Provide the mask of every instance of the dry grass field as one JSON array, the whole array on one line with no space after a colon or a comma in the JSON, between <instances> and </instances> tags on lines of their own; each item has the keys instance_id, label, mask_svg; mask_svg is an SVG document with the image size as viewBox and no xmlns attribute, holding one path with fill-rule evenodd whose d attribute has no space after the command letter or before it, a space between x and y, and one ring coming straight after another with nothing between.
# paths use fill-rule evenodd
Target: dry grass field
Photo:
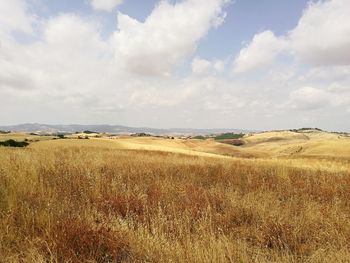
<instances>
[{"instance_id":1,"label":"dry grass field","mask_svg":"<svg viewBox=\"0 0 350 263\"><path fill-rule=\"evenodd\" d=\"M14 148L0 147L0 262L217 262L350 262L350 138L342 135L319 132L306 133L284 132L270 132L245 136L243 146L237 147L210 140L192 140L152 138L94 138L87 140L70 139L33 142L26 148Z\"/></svg>"}]
</instances>

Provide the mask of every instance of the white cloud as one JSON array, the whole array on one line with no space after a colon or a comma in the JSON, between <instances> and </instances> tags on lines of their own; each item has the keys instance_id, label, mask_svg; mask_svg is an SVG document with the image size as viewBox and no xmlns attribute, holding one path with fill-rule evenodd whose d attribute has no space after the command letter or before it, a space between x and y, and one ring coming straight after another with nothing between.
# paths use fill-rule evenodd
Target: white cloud
<instances>
[{"instance_id":1,"label":"white cloud","mask_svg":"<svg viewBox=\"0 0 350 263\"><path fill-rule=\"evenodd\" d=\"M329 80L333 81L346 80L350 80L350 68L349 64L344 66L321 66L313 68L312 68L301 78L308 79L314 79L322 81L329 81Z\"/></svg>"},{"instance_id":2,"label":"white cloud","mask_svg":"<svg viewBox=\"0 0 350 263\"><path fill-rule=\"evenodd\" d=\"M76 54L86 53L87 54L91 53L94 54L98 53L107 48L107 44L101 38L98 29L98 25L91 21L82 18L76 15L70 14L64 14L49 20L46 24L44 30L44 34L45 40L52 48L56 52L61 51L65 52L65 55L70 55L65 58L69 59Z\"/></svg>"},{"instance_id":3,"label":"white cloud","mask_svg":"<svg viewBox=\"0 0 350 263\"><path fill-rule=\"evenodd\" d=\"M350 84L346 85L341 85L340 83L336 82L335 82L330 85L329 86L327 90L328 91L332 93L341 94L341 95L346 93L350 93ZM350 97L347 99L350 101ZM350 96L350 94L348 94L349 96Z\"/></svg>"},{"instance_id":4,"label":"white cloud","mask_svg":"<svg viewBox=\"0 0 350 263\"><path fill-rule=\"evenodd\" d=\"M215 96L210 96L206 97L205 101L205 105L208 110L216 111L221 113L224 114L230 114L235 110L247 107L247 104L245 100L244 100L238 96L234 96L229 94L219 94Z\"/></svg>"},{"instance_id":5,"label":"white cloud","mask_svg":"<svg viewBox=\"0 0 350 263\"><path fill-rule=\"evenodd\" d=\"M292 47L291 47L298 57L307 62L316 65L339 65L350 64L350 21L349 17L350 11L350 0L329 0L310 4L299 21L298 25L295 29L291 31L289 36Z\"/></svg>"},{"instance_id":6,"label":"white cloud","mask_svg":"<svg viewBox=\"0 0 350 263\"><path fill-rule=\"evenodd\" d=\"M2 34L7 34L13 31L19 31L25 33L32 33L32 25L36 19L34 15L30 15L27 11L27 6L24 0L4 0L0 2L0 38Z\"/></svg>"},{"instance_id":7,"label":"white cloud","mask_svg":"<svg viewBox=\"0 0 350 263\"><path fill-rule=\"evenodd\" d=\"M108 11L110 12L111 11L119 5L122 4L123 0L91 0L91 4L93 8L97 10Z\"/></svg>"},{"instance_id":8,"label":"white cloud","mask_svg":"<svg viewBox=\"0 0 350 263\"><path fill-rule=\"evenodd\" d=\"M226 62L222 60L215 60L213 64L214 69L218 72L222 72L225 68L226 64Z\"/></svg>"},{"instance_id":9,"label":"white cloud","mask_svg":"<svg viewBox=\"0 0 350 263\"><path fill-rule=\"evenodd\" d=\"M198 42L202 37L206 35L210 28L222 23L223 12L222 9L227 0L207 0L204 5L202 0L187 0L182 2L172 4L167 1L161 1L147 18L144 23L138 21L122 13L118 13L118 31L114 34L114 39L116 47L116 56L119 63L123 63L124 67L128 70L139 74L152 75L160 75L167 76L171 75L173 68L178 65L191 55L195 50Z\"/></svg>"},{"instance_id":10,"label":"white cloud","mask_svg":"<svg viewBox=\"0 0 350 263\"><path fill-rule=\"evenodd\" d=\"M99 122L122 123L130 125L183 126L187 119L192 119L188 126L217 127L232 126L264 129L294 126L302 116L314 122L314 115L327 127L330 115L339 122L339 127L349 128L349 124L336 117L350 108L350 88L349 65L334 66L328 63L315 68L298 63L316 63L305 59L292 42L298 40L288 36L277 37L270 30L257 34L248 46L243 49L235 64L237 72L246 72L247 76L226 73L226 60L216 60L194 53L199 42L211 29L222 23L224 17L223 6L226 1L210 0L204 4L203 0L161 1L143 23L123 14L118 15L118 31L112 36L105 36L96 16L90 17L74 14L62 14L39 20L28 11L24 0L1 1L0 6L11 6L8 12L18 18L14 19L0 8L0 33L9 37L0 38L0 118L1 122L43 121L60 122ZM250 72L264 67L270 68L272 62L284 51L295 54L300 60L279 62L277 69L261 75ZM19 41L10 33L16 31L31 33L33 22L36 30L29 42ZM193 70L186 74L183 69L187 69L189 61ZM324 2L309 8L319 8ZM186 66L177 68L184 61Z\"/></svg>"},{"instance_id":11,"label":"white cloud","mask_svg":"<svg viewBox=\"0 0 350 263\"><path fill-rule=\"evenodd\" d=\"M305 87L298 89L291 92L290 97L290 105L294 108L300 110L313 110L321 108L328 106L329 102L330 102L329 97L329 96L325 91L311 87Z\"/></svg>"},{"instance_id":12,"label":"white cloud","mask_svg":"<svg viewBox=\"0 0 350 263\"><path fill-rule=\"evenodd\" d=\"M17 89L25 90L32 89L35 94L39 97L45 97L60 98L63 102L65 97L73 93L83 92L87 94L92 94L96 92L96 88L105 88L114 85L114 79L119 77L114 71L115 61L113 57L113 50L106 42L101 39L97 26L92 22L76 15L66 14L50 19L42 24L43 37L41 41L37 41L30 45L23 45L7 41L3 42L3 49L6 54L0 64L0 86L4 89Z\"/></svg>"},{"instance_id":13,"label":"white cloud","mask_svg":"<svg viewBox=\"0 0 350 263\"><path fill-rule=\"evenodd\" d=\"M115 109L119 112L121 108L143 107L149 105L156 107L175 106L191 98L197 91L196 81L188 82L179 78L173 78L162 81L161 78L146 78L139 76L130 79L129 72L120 70L120 61L126 57L120 56L114 57L115 50L128 43L123 42L124 38L115 41L103 40L100 33L99 25L95 20L72 14L62 14L46 20L42 20L40 24L40 32L44 32L42 37L30 45L7 41L2 43L0 70L0 94L6 94L11 91L31 92L27 102L45 100L54 107L60 105L72 111L78 111L83 108L95 111ZM170 52L178 52L175 56L185 60L188 53L183 51L194 48L200 37L204 36L211 26L217 25L221 12L222 1L212 1L209 7L200 8L200 0L190 0L174 5L164 2L158 5L147 20L150 27L142 26L135 30L147 30L141 34L146 39L148 33L153 30L154 41L159 41L166 55ZM191 29L191 33L185 33L188 27L185 20L181 25L182 12L196 16L194 9L199 9L198 17L194 19L196 26ZM124 29L116 34L130 34L131 39L136 36L132 34L134 28L126 26L122 23L118 25ZM161 63L163 56L157 58L158 50L151 48L150 61L161 58L158 62ZM177 16L169 25L161 24L168 19L169 12ZM180 37L180 42L167 49L166 44L172 45L172 37ZM172 32L168 32L172 25L176 25ZM158 38L155 36L160 33L166 33ZM145 55L146 49L137 54ZM178 46L183 46L184 50L177 50ZM136 48L143 43L137 42ZM182 41L182 32L186 40ZM170 64L171 68L176 64Z\"/></svg>"},{"instance_id":14,"label":"white cloud","mask_svg":"<svg viewBox=\"0 0 350 263\"><path fill-rule=\"evenodd\" d=\"M192 73L199 76L210 75L222 72L225 68L225 61L221 60L217 60L211 61L197 57L195 57L192 61L191 67L192 69Z\"/></svg>"},{"instance_id":15,"label":"white cloud","mask_svg":"<svg viewBox=\"0 0 350 263\"><path fill-rule=\"evenodd\" d=\"M133 91L130 97L131 102L139 106L145 106L166 107L170 107L175 106L191 98L195 94L197 93L195 89L190 87L186 87L184 88L180 86L175 86L175 89L167 90L157 88L139 89Z\"/></svg>"},{"instance_id":16,"label":"white cloud","mask_svg":"<svg viewBox=\"0 0 350 263\"><path fill-rule=\"evenodd\" d=\"M209 73L209 72L211 69L212 65L210 61L196 57L196 58L193 59L192 64L192 72L195 74L200 75Z\"/></svg>"},{"instance_id":17,"label":"white cloud","mask_svg":"<svg viewBox=\"0 0 350 263\"><path fill-rule=\"evenodd\" d=\"M349 20L350 1L346 0L330 0L326 1L321 1L310 3L304 12L298 23L297 27L284 36L277 37L269 30L255 35L250 43L241 50L234 63L234 72L239 73L245 72L264 67L275 61L279 54L283 52L291 53L301 61L313 66L350 65L350 18Z\"/></svg>"},{"instance_id":18,"label":"white cloud","mask_svg":"<svg viewBox=\"0 0 350 263\"><path fill-rule=\"evenodd\" d=\"M238 56L234 62L234 72L239 73L247 72L253 70L261 68L266 66L273 62L276 57L280 52L286 48L286 42L284 39L276 37L273 32L269 31L265 31L254 36L253 40L244 48L240 52Z\"/></svg>"},{"instance_id":19,"label":"white cloud","mask_svg":"<svg viewBox=\"0 0 350 263\"><path fill-rule=\"evenodd\" d=\"M0 88L5 90L9 89L10 90L24 90L31 89L35 88L35 81L38 77L37 73L29 68L19 65L10 62L5 60L0 60Z\"/></svg>"}]
</instances>

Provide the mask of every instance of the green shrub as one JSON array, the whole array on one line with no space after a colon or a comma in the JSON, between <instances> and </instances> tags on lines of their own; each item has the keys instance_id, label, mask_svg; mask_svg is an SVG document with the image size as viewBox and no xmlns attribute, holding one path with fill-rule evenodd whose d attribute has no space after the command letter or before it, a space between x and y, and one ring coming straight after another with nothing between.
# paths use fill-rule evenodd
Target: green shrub
<instances>
[{"instance_id":1,"label":"green shrub","mask_svg":"<svg viewBox=\"0 0 350 263\"><path fill-rule=\"evenodd\" d=\"M215 137L214 139L217 140L232 139L237 139L241 138L246 134L240 133L241 134L229 133L225 133L221 134Z\"/></svg>"},{"instance_id":2,"label":"green shrub","mask_svg":"<svg viewBox=\"0 0 350 263\"><path fill-rule=\"evenodd\" d=\"M207 138L201 135L197 135L199 136L194 136L193 139L199 139L204 140Z\"/></svg>"},{"instance_id":3,"label":"green shrub","mask_svg":"<svg viewBox=\"0 0 350 263\"><path fill-rule=\"evenodd\" d=\"M82 132L86 134L90 134L99 133L97 132L91 131L87 130L86 130Z\"/></svg>"},{"instance_id":4,"label":"green shrub","mask_svg":"<svg viewBox=\"0 0 350 263\"><path fill-rule=\"evenodd\" d=\"M10 139L2 142L0 142L0 146L11 147L25 147L29 145L29 143L24 141L20 142L15 141L15 140Z\"/></svg>"}]
</instances>

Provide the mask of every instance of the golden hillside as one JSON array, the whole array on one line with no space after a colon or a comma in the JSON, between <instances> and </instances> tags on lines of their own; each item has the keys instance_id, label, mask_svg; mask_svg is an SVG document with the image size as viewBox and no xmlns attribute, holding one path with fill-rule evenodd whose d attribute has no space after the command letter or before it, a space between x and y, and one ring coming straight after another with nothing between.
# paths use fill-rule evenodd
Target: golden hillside
<instances>
[{"instance_id":1,"label":"golden hillside","mask_svg":"<svg viewBox=\"0 0 350 263\"><path fill-rule=\"evenodd\" d=\"M174 139L124 136L118 137L105 136L87 139L55 139L45 136L35 138L27 148L0 147L0 262L269 262L350 262L350 139L343 135L321 132L300 133L296 132L267 132L243 136L245 144L238 147L212 140ZM16 138L32 140L27 134L15 134ZM7 133L6 140L12 136Z\"/></svg>"}]
</instances>

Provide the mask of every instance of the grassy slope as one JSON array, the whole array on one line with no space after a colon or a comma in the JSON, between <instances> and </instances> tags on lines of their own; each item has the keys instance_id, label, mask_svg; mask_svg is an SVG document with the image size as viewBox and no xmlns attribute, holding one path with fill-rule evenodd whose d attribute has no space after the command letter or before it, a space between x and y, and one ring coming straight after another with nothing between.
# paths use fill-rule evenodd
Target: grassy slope
<instances>
[{"instance_id":1,"label":"grassy slope","mask_svg":"<svg viewBox=\"0 0 350 263\"><path fill-rule=\"evenodd\" d=\"M125 138L117 140L100 139L43 141L31 144L27 149L0 148L0 258L6 262L60 262L70 260L74 262L107 262L112 259L117 262L328 262L347 262L350 257L350 168L349 139L326 134L306 134L307 140L290 133L266 133L244 138L248 142L246 146L238 148L210 141L194 140L169 140L149 138ZM280 153L290 147L304 147L299 153ZM245 158L231 158L222 155L227 151L234 155L243 154ZM249 159L247 153L261 155L265 158Z\"/></svg>"},{"instance_id":2,"label":"grassy slope","mask_svg":"<svg viewBox=\"0 0 350 263\"><path fill-rule=\"evenodd\" d=\"M310 156L314 155L328 157L350 157L350 137L341 136L336 134L327 133L323 132L309 133L304 134L291 132L268 132L250 136L245 138L248 143L244 148L264 151L269 153L274 156L285 155Z\"/></svg>"},{"instance_id":3,"label":"grassy slope","mask_svg":"<svg viewBox=\"0 0 350 263\"><path fill-rule=\"evenodd\" d=\"M25 139L30 140L51 140L56 136L43 136L31 135L27 133L10 133L8 134L0 134L0 141L7 141L5 140L12 139L18 141L24 141Z\"/></svg>"}]
</instances>

